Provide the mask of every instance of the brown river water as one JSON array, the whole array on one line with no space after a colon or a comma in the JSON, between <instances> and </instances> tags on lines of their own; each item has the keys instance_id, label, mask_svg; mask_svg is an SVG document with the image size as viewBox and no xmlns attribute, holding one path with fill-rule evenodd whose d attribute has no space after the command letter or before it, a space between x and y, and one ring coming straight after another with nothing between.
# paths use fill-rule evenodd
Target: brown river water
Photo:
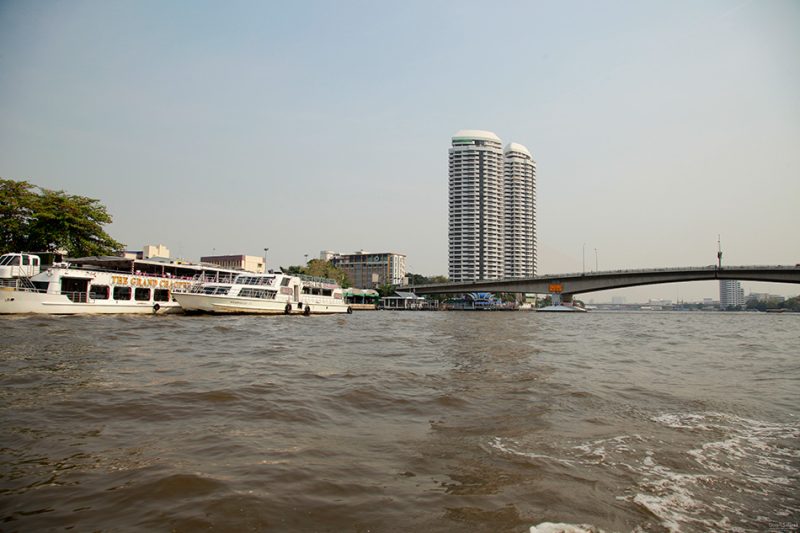
<instances>
[{"instance_id":1,"label":"brown river water","mask_svg":"<svg viewBox=\"0 0 800 533\"><path fill-rule=\"evenodd\" d=\"M548 532L561 530L550 523L570 524L581 530L610 532L721 531L797 531L800 520L800 315L739 313L588 313L580 315L551 315L526 312L359 312L346 316L279 317L233 316L7 317L0 319L0 532L63 531L157 531Z\"/></svg>"}]
</instances>

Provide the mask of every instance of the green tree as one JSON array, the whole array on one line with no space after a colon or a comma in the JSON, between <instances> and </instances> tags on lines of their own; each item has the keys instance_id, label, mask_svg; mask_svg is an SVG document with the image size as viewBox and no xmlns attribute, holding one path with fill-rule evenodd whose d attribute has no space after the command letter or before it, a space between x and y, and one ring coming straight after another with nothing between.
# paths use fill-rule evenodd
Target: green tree
<instances>
[{"instance_id":1,"label":"green tree","mask_svg":"<svg viewBox=\"0 0 800 533\"><path fill-rule=\"evenodd\" d=\"M290 265L288 268L280 267L280 270L285 273L292 275L303 274L305 273L305 268L299 265Z\"/></svg>"},{"instance_id":2,"label":"green tree","mask_svg":"<svg viewBox=\"0 0 800 533\"><path fill-rule=\"evenodd\" d=\"M386 283L382 285L377 287L378 292L381 297L385 297L392 296L396 290L394 285Z\"/></svg>"},{"instance_id":3,"label":"green tree","mask_svg":"<svg viewBox=\"0 0 800 533\"><path fill-rule=\"evenodd\" d=\"M406 276L408 279L408 285L420 285L428 283L428 278L424 276L419 274L407 273Z\"/></svg>"},{"instance_id":4,"label":"green tree","mask_svg":"<svg viewBox=\"0 0 800 533\"><path fill-rule=\"evenodd\" d=\"M311 259L304 268L299 265L293 265L287 268L281 267L281 271L293 275L301 274L318 277L323 277L333 279L343 288L347 288L351 286L349 279L344 271L336 267L329 261L325 261L317 259Z\"/></svg>"},{"instance_id":5,"label":"green tree","mask_svg":"<svg viewBox=\"0 0 800 533\"><path fill-rule=\"evenodd\" d=\"M746 309L764 311L768 308L767 302L763 301L759 301L754 299L747 301L746 305Z\"/></svg>"},{"instance_id":6,"label":"green tree","mask_svg":"<svg viewBox=\"0 0 800 533\"><path fill-rule=\"evenodd\" d=\"M1 253L30 250L29 245L29 227L34 217L36 194L32 191L33 186L25 181L19 182L11 180L0 179L0 249Z\"/></svg>"},{"instance_id":7,"label":"green tree","mask_svg":"<svg viewBox=\"0 0 800 533\"><path fill-rule=\"evenodd\" d=\"M437 283L447 283L449 280L447 276L439 275L428 277L419 274L407 273L406 276L408 279L408 285L419 285Z\"/></svg>"},{"instance_id":8,"label":"green tree","mask_svg":"<svg viewBox=\"0 0 800 533\"><path fill-rule=\"evenodd\" d=\"M343 288L347 288L352 285L348 276L345 271L335 266L329 261L325 261L318 259L309 261L309 272L313 275L322 275L320 276L333 279ZM315 274L318 270L322 274Z\"/></svg>"},{"instance_id":9,"label":"green tree","mask_svg":"<svg viewBox=\"0 0 800 533\"><path fill-rule=\"evenodd\" d=\"M790 298L786 299L781 305L780 307L788 310L796 312L800 312L800 296Z\"/></svg>"},{"instance_id":10,"label":"green tree","mask_svg":"<svg viewBox=\"0 0 800 533\"><path fill-rule=\"evenodd\" d=\"M104 206L96 199L68 194L63 191L55 191L38 187L25 181L0 179L0 248L1 252L22 251L55 252L62 250L69 256L105 255L122 249L124 245L111 238L102 227L113 220Z\"/></svg>"}]
</instances>

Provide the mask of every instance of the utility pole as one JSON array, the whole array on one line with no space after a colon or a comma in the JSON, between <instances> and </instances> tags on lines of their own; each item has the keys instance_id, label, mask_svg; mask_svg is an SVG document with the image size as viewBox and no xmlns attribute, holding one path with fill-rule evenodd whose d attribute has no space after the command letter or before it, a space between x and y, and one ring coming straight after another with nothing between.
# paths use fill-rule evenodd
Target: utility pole
<instances>
[{"instance_id":1,"label":"utility pole","mask_svg":"<svg viewBox=\"0 0 800 533\"><path fill-rule=\"evenodd\" d=\"M585 274L585 251L586 243L583 243L582 263L582 273Z\"/></svg>"}]
</instances>

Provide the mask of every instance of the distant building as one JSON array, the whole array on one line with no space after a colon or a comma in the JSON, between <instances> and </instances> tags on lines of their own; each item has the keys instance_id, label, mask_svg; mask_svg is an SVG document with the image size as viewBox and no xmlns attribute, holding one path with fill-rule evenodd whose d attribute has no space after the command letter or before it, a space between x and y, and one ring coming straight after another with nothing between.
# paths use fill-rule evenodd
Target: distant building
<instances>
[{"instance_id":1,"label":"distant building","mask_svg":"<svg viewBox=\"0 0 800 533\"><path fill-rule=\"evenodd\" d=\"M265 273L265 268L264 257L243 255L216 255L214 256L204 256L200 258L200 262L210 263L224 268L235 269L239 269L251 272Z\"/></svg>"},{"instance_id":2,"label":"distant building","mask_svg":"<svg viewBox=\"0 0 800 533\"><path fill-rule=\"evenodd\" d=\"M503 247L503 152L502 141L492 132L476 130L461 130L452 139L452 146L449 150L449 261L448 274L450 281L455 282L502 278L504 274Z\"/></svg>"},{"instance_id":3,"label":"distant building","mask_svg":"<svg viewBox=\"0 0 800 533\"><path fill-rule=\"evenodd\" d=\"M526 147L517 143L509 143L504 151L504 241L503 245L504 269L504 278L526 278L535 276L537 268L535 209L535 187L536 165Z\"/></svg>"},{"instance_id":4,"label":"distant building","mask_svg":"<svg viewBox=\"0 0 800 533\"><path fill-rule=\"evenodd\" d=\"M531 277L536 273L535 188L535 163L528 149L518 143L510 143L504 150L500 138L492 132L477 130L463 130L456 133L448 153L449 167L448 273L450 281L455 282L508 278Z\"/></svg>"},{"instance_id":5,"label":"distant building","mask_svg":"<svg viewBox=\"0 0 800 533\"><path fill-rule=\"evenodd\" d=\"M783 302L787 299L784 296L765 293L756 293L752 292L747 295L746 301L748 302L752 301L759 302L773 302L778 303Z\"/></svg>"},{"instance_id":6,"label":"distant building","mask_svg":"<svg viewBox=\"0 0 800 533\"><path fill-rule=\"evenodd\" d=\"M668 310L673 308L673 304L672 300L662 299L649 299L647 306L655 310L662 310L666 309Z\"/></svg>"},{"instance_id":7,"label":"distant building","mask_svg":"<svg viewBox=\"0 0 800 533\"><path fill-rule=\"evenodd\" d=\"M162 244L156 245L145 245L143 248L143 259L154 258L170 258L170 250L166 246Z\"/></svg>"},{"instance_id":8,"label":"distant building","mask_svg":"<svg viewBox=\"0 0 800 533\"><path fill-rule=\"evenodd\" d=\"M141 251L126 250L121 253L121 256L128 259L171 258L170 250L164 244L159 244L157 245L144 245Z\"/></svg>"},{"instance_id":9,"label":"distant building","mask_svg":"<svg viewBox=\"0 0 800 533\"><path fill-rule=\"evenodd\" d=\"M720 290L720 308L724 310L732 307L735 308L739 308L745 305L744 292L739 281L733 280L720 280L719 284Z\"/></svg>"},{"instance_id":10,"label":"distant building","mask_svg":"<svg viewBox=\"0 0 800 533\"><path fill-rule=\"evenodd\" d=\"M392 252L371 252L361 251L350 254L341 254L327 250L320 253L320 259L330 261L333 265L346 273L352 286L361 289L372 289L385 285L403 285L406 277L406 255Z\"/></svg>"}]
</instances>

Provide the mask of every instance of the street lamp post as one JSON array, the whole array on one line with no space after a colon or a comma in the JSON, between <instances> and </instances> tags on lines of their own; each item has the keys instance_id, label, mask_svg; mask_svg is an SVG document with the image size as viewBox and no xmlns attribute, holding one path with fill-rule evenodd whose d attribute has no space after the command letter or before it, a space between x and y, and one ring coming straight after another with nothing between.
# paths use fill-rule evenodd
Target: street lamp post
<instances>
[{"instance_id":1,"label":"street lamp post","mask_svg":"<svg viewBox=\"0 0 800 533\"><path fill-rule=\"evenodd\" d=\"M586 245L587 244L583 243L582 254L582 273L585 274L585 249Z\"/></svg>"},{"instance_id":2,"label":"street lamp post","mask_svg":"<svg viewBox=\"0 0 800 533\"><path fill-rule=\"evenodd\" d=\"M265 274L267 271L267 253L269 249L270 248L264 248L264 262L263 266L264 272Z\"/></svg>"}]
</instances>

